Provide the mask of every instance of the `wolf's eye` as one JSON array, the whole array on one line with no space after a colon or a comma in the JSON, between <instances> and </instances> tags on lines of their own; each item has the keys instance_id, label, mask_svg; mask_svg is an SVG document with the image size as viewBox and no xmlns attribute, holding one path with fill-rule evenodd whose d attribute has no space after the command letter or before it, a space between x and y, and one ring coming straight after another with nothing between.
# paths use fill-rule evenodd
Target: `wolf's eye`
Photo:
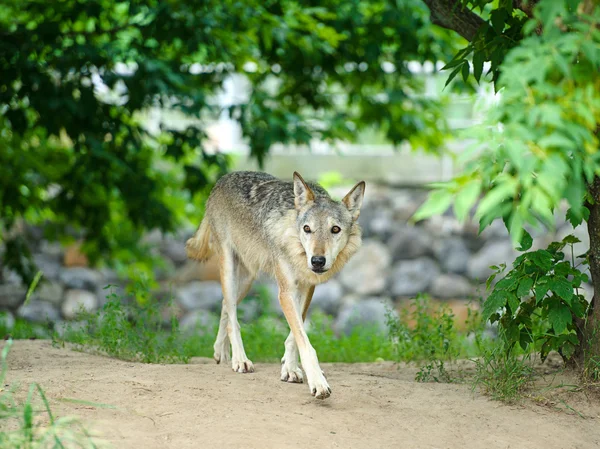
<instances>
[{"instance_id":1,"label":"wolf's eye","mask_svg":"<svg viewBox=\"0 0 600 449\"><path fill-rule=\"evenodd\" d=\"M336 226L333 226L331 230L332 233L335 234L339 233L341 231L340 227Z\"/></svg>"},{"instance_id":2,"label":"wolf's eye","mask_svg":"<svg viewBox=\"0 0 600 449\"><path fill-rule=\"evenodd\" d=\"M311 228L307 225L306 224L303 228L304 232L309 233L311 232Z\"/></svg>"}]
</instances>

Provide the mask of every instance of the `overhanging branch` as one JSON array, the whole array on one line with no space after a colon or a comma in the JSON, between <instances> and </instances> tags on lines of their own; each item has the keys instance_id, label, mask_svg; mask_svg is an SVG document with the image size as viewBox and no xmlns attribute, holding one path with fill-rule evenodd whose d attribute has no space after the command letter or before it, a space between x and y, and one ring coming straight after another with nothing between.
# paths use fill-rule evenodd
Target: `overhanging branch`
<instances>
[{"instance_id":1,"label":"overhanging branch","mask_svg":"<svg viewBox=\"0 0 600 449\"><path fill-rule=\"evenodd\" d=\"M483 19L468 9L458 0L423 0L430 10L432 23L445 28L455 31L470 42L473 39L481 26L485 23Z\"/></svg>"}]
</instances>

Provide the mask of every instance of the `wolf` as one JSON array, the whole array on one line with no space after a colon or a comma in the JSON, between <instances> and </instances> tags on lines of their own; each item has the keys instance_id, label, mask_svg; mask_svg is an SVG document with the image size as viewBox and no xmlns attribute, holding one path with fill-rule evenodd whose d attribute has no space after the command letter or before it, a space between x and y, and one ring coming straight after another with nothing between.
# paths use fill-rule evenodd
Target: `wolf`
<instances>
[{"instance_id":1,"label":"wolf","mask_svg":"<svg viewBox=\"0 0 600 449\"><path fill-rule=\"evenodd\" d=\"M291 332L284 343L285 351L281 363L281 381L302 383L305 377L311 393L315 398L324 399L330 396L331 390L319 365L317 354L310 342L303 325L316 285L323 283L339 272L361 246L361 230L357 222L364 197L365 181L358 182L341 201L334 201L319 184L305 182L301 175L294 171L293 181L284 181L263 172L240 171L226 174L217 181L208 198L204 217L195 235L186 242L187 255L192 260L205 261L214 254L218 257L223 298L220 322L214 346L214 357L217 363L229 361L230 349L232 370L239 373L254 372L254 366L245 353L237 317L237 306L248 292L257 274L264 273L273 277L279 286L278 298ZM299 355L302 369L298 363Z\"/></svg>"}]
</instances>

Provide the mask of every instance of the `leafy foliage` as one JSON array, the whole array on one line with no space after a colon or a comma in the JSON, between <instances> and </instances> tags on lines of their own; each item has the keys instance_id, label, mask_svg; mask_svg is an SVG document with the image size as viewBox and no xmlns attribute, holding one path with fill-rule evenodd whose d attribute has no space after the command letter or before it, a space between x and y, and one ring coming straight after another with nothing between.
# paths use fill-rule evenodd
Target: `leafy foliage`
<instances>
[{"instance_id":1,"label":"leafy foliage","mask_svg":"<svg viewBox=\"0 0 600 449\"><path fill-rule=\"evenodd\" d=\"M578 289L589 277L578 268L586 261L576 261L572 251L572 245L580 241L575 236L567 236L560 242L552 242L547 249L525 252L514 261L512 269L494 286L490 295L484 303L483 318L498 323L506 351L510 352L516 344L526 351L532 343L540 348L542 360L546 358L549 352L555 350L559 352L565 360L569 360L580 343L576 326L576 321L586 316L589 305ZM488 280L488 287L496 276L504 271L506 267L495 267L496 271ZM531 238L525 233L526 242L521 248L524 252L531 247ZM564 248L571 249L571 258L565 257Z\"/></svg>"},{"instance_id":2,"label":"leafy foliage","mask_svg":"<svg viewBox=\"0 0 600 449\"><path fill-rule=\"evenodd\" d=\"M501 16L493 32L488 30L469 46L483 45L475 70L478 74L480 61L492 60L493 78L501 92L500 102L491 112L488 124L471 132L470 136L477 138L477 145L465 155L466 163L464 172L452 181L438 187L428 201L416 215L418 219L446 210L453 201L457 215L463 219L483 193L475 214L482 230L498 217L503 219L514 241L519 243L526 223L551 225L554 221L553 211L565 198L570 206L568 217L575 226L589 216L587 186L600 171L600 157L597 127L600 120L600 80L597 75L600 70L600 7L589 11L570 0L540 0L533 10L531 19L524 21L508 2L501 2L491 13L492 18ZM517 33L512 40L503 35L522 24L522 40ZM507 42L501 50L495 45L502 41Z\"/></svg>"},{"instance_id":3,"label":"leafy foliage","mask_svg":"<svg viewBox=\"0 0 600 449\"><path fill-rule=\"evenodd\" d=\"M8 0L0 12L0 227L6 240L3 263L17 270L29 282L35 272L25 237L10 231L19 220L46 224L47 238L82 238L84 251L94 260L109 253L124 263L138 262L146 253L137 243L143 230L157 228L168 232L189 215L198 221L208 186L227 169L228 159L221 153L208 151L207 127L223 113L239 123L253 156L261 162L274 143L308 144L312 138L332 141L341 138L351 140L359 127L378 126L393 144L410 141L416 146L430 148L440 145L444 127L439 104L418 94L422 82L410 74L407 61L437 60L454 49L447 33L430 27L425 6L419 1L342 2L331 0L318 4L288 0L251 1L165 2L154 0L96 0L51 2ZM222 107L215 100L232 74L245 74L250 94ZM144 116L167 109L177 120L161 121L159 130L144 126Z\"/></svg>"}]
</instances>

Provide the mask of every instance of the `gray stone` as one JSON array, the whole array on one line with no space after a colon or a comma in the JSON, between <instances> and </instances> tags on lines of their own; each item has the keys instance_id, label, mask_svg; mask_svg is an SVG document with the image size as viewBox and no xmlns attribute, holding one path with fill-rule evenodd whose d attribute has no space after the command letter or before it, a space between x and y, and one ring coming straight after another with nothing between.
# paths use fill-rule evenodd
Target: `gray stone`
<instances>
[{"instance_id":1,"label":"gray stone","mask_svg":"<svg viewBox=\"0 0 600 449\"><path fill-rule=\"evenodd\" d=\"M215 312L220 311L223 296L220 283L215 281L194 281L176 290L175 295L176 300L184 309L188 311L200 309L207 310Z\"/></svg>"},{"instance_id":2,"label":"gray stone","mask_svg":"<svg viewBox=\"0 0 600 449\"><path fill-rule=\"evenodd\" d=\"M358 294L365 295L371 295L380 293L384 290L386 283L386 277L388 273L391 261L391 257L386 248L383 244L373 240L365 241L357 253L351 258L342 271L339 278L343 286L349 290Z\"/></svg>"},{"instance_id":3,"label":"gray stone","mask_svg":"<svg viewBox=\"0 0 600 449\"><path fill-rule=\"evenodd\" d=\"M0 313L0 328L4 329L9 331L13 329L15 324L15 318L13 314L11 312L7 311L3 311L1 312ZM0 335L1 338L3 336L1 335Z\"/></svg>"},{"instance_id":4,"label":"gray stone","mask_svg":"<svg viewBox=\"0 0 600 449\"><path fill-rule=\"evenodd\" d=\"M42 282L35 291L33 295L33 298L44 301L49 302L56 306L59 306L63 300L64 294L64 290L63 286L59 282L53 281Z\"/></svg>"},{"instance_id":5,"label":"gray stone","mask_svg":"<svg viewBox=\"0 0 600 449\"><path fill-rule=\"evenodd\" d=\"M81 311L88 312L92 312L96 310L98 306L98 301L96 295L86 290L72 289L65 292L65 300L62 305L61 310L64 317L68 319L74 319Z\"/></svg>"},{"instance_id":6,"label":"gray stone","mask_svg":"<svg viewBox=\"0 0 600 449\"><path fill-rule=\"evenodd\" d=\"M51 304L47 302L32 299L27 304L23 304L17 311L18 316L29 321L43 323L48 321L48 320L53 322L59 320L60 316L58 310Z\"/></svg>"},{"instance_id":7,"label":"gray stone","mask_svg":"<svg viewBox=\"0 0 600 449\"><path fill-rule=\"evenodd\" d=\"M340 307L343 293L343 289L339 281L335 279L333 279L323 284L317 285L314 292L310 308L309 310L312 311L318 309L329 315L336 315Z\"/></svg>"},{"instance_id":8,"label":"gray stone","mask_svg":"<svg viewBox=\"0 0 600 449\"><path fill-rule=\"evenodd\" d=\"M27 290L24 285L16 284L0 284L0 308L4 309L7 308L16 308L24 301Z\"/></svg>"},{"instance_id":9,"label":"gray stone","mask_svg":"<svg viewBox=\"0 0 600 449\"><path fill-rule=\"evenodd\" d=\"M467 279L461 276L453 274L441 274L440 276L436 277L431 287L431 295L434 297L444 299L463 299L470 298L473 294L473 287Z\"/></svg>"},{"instance_id":10,"label":"gray stone","mask_svg":"<svg viewBox=\"0 0 600 449\"><path fill-rule=\"evenodd\" d=\"M218 326L218 319L216 315L206 310L195 310L185 314L179 323L180 329L185 332L190 333L211 334L216 334Z\"/></svg>"},{"instance_id":11,"label":"gray stone","mask_svg":"<svg viewBox=\"0 0 600 449\"><path fill-rule=\"evenodd\" d=\"M411 218L422 203L424 198L424 193L412 190L394 190L390 199L391 201L391 206L394 212L394 218L401 222L406 222Z\"/></svg>"},{"instance_id":12,"label":"gray stone","mask_svg":"<svg viewBox=\"0 0 600 449\"><path fill-rule=\"evenodd\" d=\"M405 225L397 230L388 243L388 247L394 261L405 259L412 259L427 255L431 253L431 249L432 237L421 227L417 227Z\"/></svg>"},{"instance_id":13,"label":"gray stone","mask_svg":"<svg viewBox=\"0 0 600 449\"><path fill-rule=\"evenodd\" d=\"M438 238L446 238L450 236L463 234L464 225L458 221L454 216L436 215L426 220L423 226L430 234L435 236Z\"/></svg>"},{"instance_id":14,"label":"gray stone","mask_svg":"<svg viewBox=\"0 0 600 449\"><path fill-rule=\"evenodd\" d=\"M387 317L389 313L395 314L390 298L380 297L370 297L360 301L352 302L344 306L334 324L334 328L338 333L342 333L349 335L356 329L362 327L372 327L381 332L387 332Z\"/></svg>"},{"instance_id":15,"label":"gray stone","mask_svg":"<svg viewBox=\"0 0 600 449\"><path fill-rule=\"evenodd\" d=\"M40 252L55 259L60 260L63 254L63 248L60 242L51 242L43 239L39 247Z\"/></svg>"},{"instance_id":16,"label":"gray stone","mask_svg":"<svg viewBox=\"0 0 600 449\"><path fill-rule=\"evenodd\" d=\"M427 292L434 279L440 274L440 270L437 264L431 259L427 257L423 257L417 259L398 262L392 269L391 280L391 291L394 296L405 297L411 297L419 293Z\"/></svg>"},{"instance_id":17,"label":"gray stone","mask_svg":"<svg viewBox=\"0 0 600 449\"><path fill-rule=\"evenodd\" d=\"M440 240L435 243L433 247L435 255L442 268L443 271L456 274L461 274L466 273L470 256L471 255L469 250L463 239L458 237L451 237L449 238Z\"/></svg>"},{"instance_id":18,"label":"gray stone","mask_svg":"<svg viewBox=\"0 0 600 449\"><path fill-rule=\"evenodd\" d=\"M385 209L380 209L378 213L373 216L370 221L369 226L370 232L377 236L383 240L387 240L393 233L397 225L394 221L392 209Z\"/></svg>"},{"instance_id":19,"label":"gray stone","mask_svg":"<svg viewBox=\"0 0 600 449\"><path fill-rule=\"evenodd\" d=\"M61 264L60 257L43 253L39 254L33 254L33 260L37 269L43 272L44 279L53 280L58 280L61 268Z\"/></svg>"},{"instance_id":20,"label":"gray stone","mask_svg":"<svg viewBox=\"0 0 600 449\"><path fill-rule=\"evenodd\" d=\"M176 239L173 237L165 238L161 246L161 253L163 254L176 264L184 264L187 260L187 255L185 247L185 241Z\"/></svg>"},{"instance_id":21,"label":"gray stone","mask_svg":"<svg viewBox=\"0 0 600 449\"><path fill-rule=\"evenodd\" d=\"M101 281L101 276L98 272L88 268L80 267L76 267L72 268L65 268L60 271L59 277L67 289L81 289L95 292L98 287L100 287Z\"/></svg>"},{"instance_id":22,"label":"gray stone","mask_svg":"<svg viewBox=\"0 0 600 449\"><path fill-rule=\"evenodd\" d=\"M493 270L488 267L494 265L499 266L502 262L510 266L518 254L514 249L510 240L507 241L494 241L486 243L476 254L472 256L468 263L467 272L469 278L476 281L483 282L492 274Z\"/></svg>"},{"instance_id":23,"label":"gray stone","mask_svg":"<svg viewBox=\"0 0 600 449\"><path fill-rule=\"evenodd\" d=\"M237 309L238 319L244 322L250 322L254 320L258 317L261 312L259 302L254 298L248 298L239 303Z\"/></svg>"}]
</instances>

